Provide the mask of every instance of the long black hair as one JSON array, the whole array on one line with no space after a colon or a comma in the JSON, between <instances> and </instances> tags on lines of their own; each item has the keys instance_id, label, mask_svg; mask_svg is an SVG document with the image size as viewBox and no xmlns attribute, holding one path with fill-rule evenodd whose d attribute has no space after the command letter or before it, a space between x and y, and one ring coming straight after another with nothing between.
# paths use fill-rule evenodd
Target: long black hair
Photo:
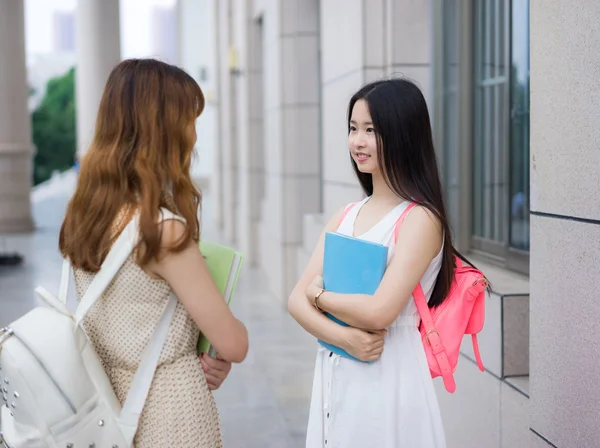
<instances>
[{"instance_id":1,"label":"long black hair","mask_svg":"<svg viewBox=\"0 0 600 448\"><path fill-rule=\"evenodd\" d=\"M469 262L453 247L450 227L447 217L434 147L429 114L425 99L420 89L412 82L406 79L399 78L372 82L364 86L352 96L348 108L348 132L350 132L350 121L355 103L359 100L364 100L367 104L377 137L377 155L383 177L390 188L401 198L416 202L430 210L441 222L444 237L442 265L429 302L430 307L438 306L443 302L450 290L455 266L454 255L458 256L464 261ZM373 194L373 182L371 173L361 173L351 156L354 170L365 193L369 196Z\"/></svg>"}]
</instances>

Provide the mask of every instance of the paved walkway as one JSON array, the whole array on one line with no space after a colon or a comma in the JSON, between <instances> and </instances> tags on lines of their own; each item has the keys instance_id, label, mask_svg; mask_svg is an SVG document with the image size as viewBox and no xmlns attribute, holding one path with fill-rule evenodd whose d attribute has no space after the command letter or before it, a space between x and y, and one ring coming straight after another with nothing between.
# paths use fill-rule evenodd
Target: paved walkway
<instances>
[{"instance_id":1,"label":"paved walkway","mask_svg":"<svg viewBox=\"0 0 600 448\"><path fill-rule=\"evenodd\" d=\"M246 267L239 280L237 301L232 305L234 313L247 324L251 342L248 357L243 364L234 366L228 379L215 394L221 418L226 448L303 447L314 361L315 343L288 315L280 300L276 300L264 286L266 282L260 271ZM50 290L58 290L60 276L61 258L57 249L58 235L73 179L68 175L45 188L33 194L33 212L37 229L33 234L0 238L0 250L4 244L9 251L16 250L25 256L24 264L17 267L0 266L0 327L6 325L39 303L34 294L35 286L42 284ZM210 198L206 198L204 210L207 216L203 238L220 241L220 234L210 226ZM70 307L74 304L70 295Z\"/></svg>"}]
</instances>

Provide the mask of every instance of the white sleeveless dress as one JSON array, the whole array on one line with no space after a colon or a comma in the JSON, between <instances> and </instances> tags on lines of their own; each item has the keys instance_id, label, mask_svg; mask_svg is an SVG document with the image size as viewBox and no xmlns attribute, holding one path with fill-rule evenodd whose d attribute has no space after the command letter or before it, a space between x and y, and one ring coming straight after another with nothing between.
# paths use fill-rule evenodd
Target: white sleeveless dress
<instances>
[{"instance_id":1,"label":"white sleeveless dress","mask_svg":"<svg viewBox=\"0 0 600 448\"><path fill-rule=\"evenodd\" d=\"M379 360L369 364L355 361L332 353L319 344L314 377L306 443L306 448L444 448L446 444L440 411L418 329L420 319L412 296L396 320L388 329L384 344L384 350ZM392 235L395 222L410 203L406 202L396 207L378 223L360 237L360 239L388 245L388 264L394 252ZM426 297L430 298L441 265L442 255L441 251L432 261L421 281ZM361 208L370 198L366 198L350 210L340 225L338 233L353 236L354 222Z\"/></svg>"}]
</instances>

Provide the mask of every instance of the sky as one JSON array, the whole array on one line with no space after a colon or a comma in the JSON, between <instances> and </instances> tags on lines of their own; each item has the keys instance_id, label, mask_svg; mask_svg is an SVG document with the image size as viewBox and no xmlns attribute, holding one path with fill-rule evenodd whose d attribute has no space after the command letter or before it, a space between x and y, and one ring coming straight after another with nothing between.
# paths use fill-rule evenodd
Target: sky
<instances>
[{"instance_id":1,"label":"sky","mask_svg":"<svg viewBox=\"0 0 600 448\"><path fill-rule=\"evenodd\" d=\"M177 0L120 0L121 18L121 46L122 58L139 57L149 56L151 51L150 28L150 15L154 6L172 6ZM40 54L46 54L52 52L52 24L54 11L74 11L78 0L25 0L26 52L29 57Z\"/></svg>"}]
</instances>

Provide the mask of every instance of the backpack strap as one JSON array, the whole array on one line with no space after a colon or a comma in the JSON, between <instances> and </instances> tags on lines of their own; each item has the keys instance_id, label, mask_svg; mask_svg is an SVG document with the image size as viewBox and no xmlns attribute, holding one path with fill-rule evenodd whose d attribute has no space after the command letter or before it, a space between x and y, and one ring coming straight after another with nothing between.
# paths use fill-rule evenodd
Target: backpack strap
<instances>
[{"instance_id":1,"label":"backpack strap","mask_svg":"<svg viewBox=\"0 0 600 448\"><path fill-rule=\"evenodd\" d=\"M342 214L338 223L338 230L341 225L346 217L349 213L358 203L359 202L353 202L355 203L351 203L346 206Z\"/></svg>"},{"instance_id":2,"label":"backpack strap","mask_svg":"<svg viewBox=\"0 0 600 448\"><path fill-rule=\"evenodd\" d=\"M440 368L445 387L451 393L455 392L456 386L452 370L439 333L435 328L428 304L420 282L419 281L412 294L419 313L421 318L422 323L426 333L426 341L431 347ZM417 204L412 202L402 214L396 223L394 231L394 242L397 241L399 230L406 217Z\"/></svg>"},{"instance_id":3,"label":"backpack strap","mask_svg":"<svg viewBox=\"0 0 600 448\"><path fill-rule=\"evenodd\" d=\"M478 334L474 333L470 336L472 336L472 343L474 354L478 368L483 372L485 369L481 358L477 335Z\"/></svg>"},{"instance_id":4,"label":"backpack strap","mask_svg":"<svg viewBox=\"0 0 600 448\"><path fill-rule=\"evenodd\" d=\"M177 299L173 291L169 297L168 301L142 356L141 361L132 380L129 391L121 409L120 419L122 423L128 426L137 428L154 376L162 350L164 346L177 305Z\"/></svg>"},{"instance_id":5,"label":"backpack strap","mask_svg":"<svg viewBox=\"0 0 600 448\"><path fill-rule=\"evenodd\" d=\"M84 318L97 300L108 286L139 242L139 216L135 215L121 233L111 248L98 272L80 301L75 312L75 320L77 325L80 325ZM185 223L184 219L165 209L161 209L159 216L158 222L162 222L166 220L173 219L179 220ZM65 262L69 264L69 272L73 269L68 261L63 262L63 272L60 290L64 290L65 300L68 289L69 274L65 274Z\"/></svg>"},{"instance_id":6,"label":"backpack strap","mask_svg":"<svg viewBox=\"0 0 600 448\"><path fill-rule=\"evenodd\" d=\"M70 261L66 258L65 258L62 265L61 280L60 284L58 297L62 304L66 306L67 302L68 289L70 280L70 276L72 271Z\"/></svg>"},{"instance_id":7,"label":"backpack strap","mask_svg":"<svg viewBox=\"0 0 600 448\"><path fill-rule=\"evenodd\" d=\"M177 305L177 298L172 291L160 319L141 358L141 362L133 377L127 397L122 407L120 416L121 422L136 429L147 398L164 344L168 335L169 330ZM161 209L160 222L167 220L178 220L185 223L185 219L165 209ZM132 442L135 434L132 435Z\"/></svg>"},{"instance_id":8,"label":"backpack strap","mask_svg":"<svg viewBox=\"0 0 600 448\"><path fill-rule=\"evenodd\" d=\"M87 314L97 300L104 292L129 256L138 242L139 217L136 215L126 226L117 239L110 250L100 268L77 306L75 313L75 321L76 325L80 325ZM63 289L67 290L66 285Z\"/></svg>"},{"instance_id":9,"label":"backpack strap","mask_svg":"<svg viewBox=\"0 0 600 448\"><path fill-rule=\"evenodd\" d=\"M177 298L173 292L169 296L167 303L144 351L140 364L133 377L127 397L121 409L120 419L122 423L132 428L133 432L128 435L132 442L138 425L139 419L146 401L149 391L158 363L177 305ZM111 282L138 243L139 239L139 216L135 215L116 240L91 284L82 298L75 312L75 321L77 326L81 324L86 315ZM185 223L184 219L165 209L160 209L159 222L167 220L178 220ZM67 259L68 267L66 275L64 262L61 289L66 300L67 284L69 280L69 272L73 269Z\"/></svg>"}]
</instances>

